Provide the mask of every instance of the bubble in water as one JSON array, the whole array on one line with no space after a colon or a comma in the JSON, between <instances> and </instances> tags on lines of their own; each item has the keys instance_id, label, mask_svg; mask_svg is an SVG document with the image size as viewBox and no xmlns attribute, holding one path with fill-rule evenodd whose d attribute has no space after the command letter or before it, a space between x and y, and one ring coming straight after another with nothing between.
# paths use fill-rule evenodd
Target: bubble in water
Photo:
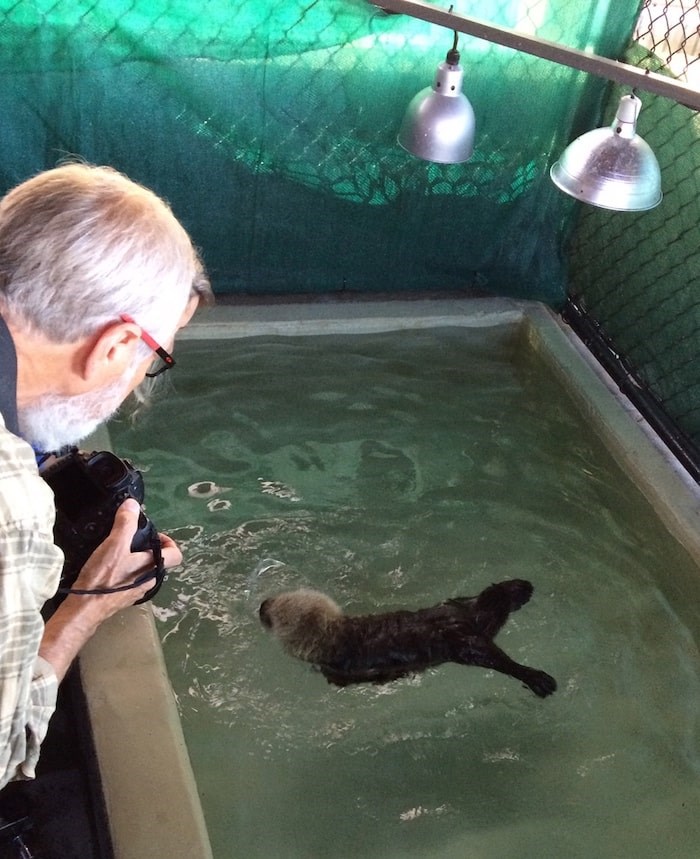
<instances>
[{"instance_id":1,"label":"bubble in water","mask_svg":"<svg viewBox=\"0 0 700 859\"><path fill-rule=\"evenodd\" d=\"M218 486L213 480L206 480L202 481L199 481L190 485L187 490L189 496L200 498L210 498L223 492L231 490L229 487Z\"/></svg>"},{"instance_id":2,"label":"bubble in water","mask_svg":"<svg viewBox=\"0 0 700 859\"><path fill-rule=\"evenodd\" d=\"M270 570L285 566L284 562L271 558L265 558L257 563L251 575L252 578L257 577Z\"/></svg>"},{"instance_id":3,"label":"bubble in water","mask_svg":"<svg viewBox=\"0 0 700 859\"><path fill-rule=\"evenodd\" d=\"M277 573L282 572L286 566L285 562L272 558L263 558L257 563L247 579L245 592L248 599L254 597L259 593L262 584L267 582L267 573L273 576Z\"/></svg>"}]
</instances>

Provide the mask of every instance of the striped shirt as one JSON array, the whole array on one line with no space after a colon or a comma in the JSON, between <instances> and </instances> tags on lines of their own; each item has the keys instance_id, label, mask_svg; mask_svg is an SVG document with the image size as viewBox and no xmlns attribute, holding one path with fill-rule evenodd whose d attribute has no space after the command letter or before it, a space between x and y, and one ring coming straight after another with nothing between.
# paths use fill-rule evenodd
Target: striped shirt
<instances>
[{"instance_id":1,"label":"striped shirt","mask_svg":"<svg viewBox=\"0 0 700 859\"><path fill-rule=\"evenodd\" d=\"M58 683L53 669L38 653L44 629L41 613L42 606L56 591L63 562L62 552L53 542L54 505L53 494L38 472L32 447L7 430L0 415L0 788L13 779L34 777L41 743L45 736L50 718L55 708Z\"/></svg>"}]
</instances>

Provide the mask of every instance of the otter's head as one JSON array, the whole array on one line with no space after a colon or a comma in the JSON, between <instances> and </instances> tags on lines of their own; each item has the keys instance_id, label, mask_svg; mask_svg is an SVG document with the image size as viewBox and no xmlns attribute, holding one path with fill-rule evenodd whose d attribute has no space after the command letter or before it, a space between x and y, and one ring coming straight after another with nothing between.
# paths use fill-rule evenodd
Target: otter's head
<instances>
[{"instance_id":1,"label":"otter's head","mask_svg":"<svg viewBox=\"0 0 700 859\"><path fill-rule=\"evenodd\" d=\"M297 658L312 662L323 661L327 647L331 645L334 628L343 615L341 610L333 600L324 594L313 590L301 589L296 591L284 592L265 599L260 606L259 614L262 624L278 638L286 651Z\"/></svg>"}]
</instances>

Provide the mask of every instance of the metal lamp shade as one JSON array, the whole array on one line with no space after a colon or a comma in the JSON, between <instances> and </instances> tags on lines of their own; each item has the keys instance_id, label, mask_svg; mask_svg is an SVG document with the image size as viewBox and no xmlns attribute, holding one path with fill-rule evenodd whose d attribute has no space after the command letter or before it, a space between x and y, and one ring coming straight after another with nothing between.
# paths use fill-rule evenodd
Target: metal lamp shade
<instances>
[{"instance_id":1,"label":"metal lamp shade","mask_svg":"<svg viewBox=\"0 0 700 859\"><path fill-rule=\"evenodd\" d=\"M443 62L438 67L433 85L419 92L410 102L406 112L397 138L400 145L410 153L424 160L440 163L460 163L468 160L474 151L475 117L472 106L462 91L463 70L459 65Z\"/></svg>"},{"instance_id":2,"label":"metal lamp shade","mask_svg":"<svg viewBox=\"0 0 700 859\"><path fill-rule=\"evenodd\" d=\"M609 128L595 129L574 140L565 150L557 163L552 166L550 175L555 185L569 195L594 206L617 211L643 211L656 207L662 200L660 169L653 152L647 143L636 134L636 121L641 103L633 94L621 98L615 120Z\"/></svg>"}]
</instances>

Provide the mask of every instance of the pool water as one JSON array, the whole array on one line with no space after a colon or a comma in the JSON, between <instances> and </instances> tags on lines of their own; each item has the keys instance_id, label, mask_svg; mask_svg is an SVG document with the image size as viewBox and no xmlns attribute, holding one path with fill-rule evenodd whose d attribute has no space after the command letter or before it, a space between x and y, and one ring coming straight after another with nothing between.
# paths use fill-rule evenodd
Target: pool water
<instances>
[{"instance_id":1,"label":"pool water","mask_svg":"<svg viewBox=\"0 0 700 859\"><path fill-rule=\"evenodd\" d=\"M700 848L699 660L700 572L596 437L541 359L525 347L514 327L486 329L456 328L354 336L268 337L180 343L171 383L134 424L125 418L110 425L113 448L144 471L149 516L180 543L185 559L154 600L154 608L216 859L416 858L421 859L695 858ZM334 688L309 666L288 657L257 621L257 606L266 595L303 585L324 590L351 613L422 607L516 576L534 582L533 600L510 619L497 641L514 659L552 673L560 687L542 701L510 677L450 664L388 685Z\"/></svg>"}]
</instances>

